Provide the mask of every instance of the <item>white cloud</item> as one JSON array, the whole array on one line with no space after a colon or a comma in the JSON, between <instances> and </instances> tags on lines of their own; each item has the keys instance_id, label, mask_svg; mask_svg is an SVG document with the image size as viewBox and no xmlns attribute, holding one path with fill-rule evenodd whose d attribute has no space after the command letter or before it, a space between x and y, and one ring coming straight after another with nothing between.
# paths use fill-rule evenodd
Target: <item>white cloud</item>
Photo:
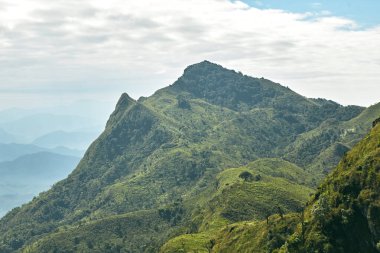
<instances>
[{"instance_id":1,"label":"white cloud","mask_svg":"<svg viewBox=\"0 0 380 253\"><path fill-rule=\"evenodd\" d=\"M27 101L41 101L40 96L47 94L53 98L55 93L75 98L84 96L98 98L109 96L116 99L120 92L126 91L134 96L149 95L157 89L173 82L187 65L207 59L254 76L263 76L288 86L301 94L311 97L326 97L345 104L358 104L367 105L380 101L380 50L380 27L362 30L351 20L325 14L311 13L298 14L275 10L261 10L249 7L241 1L213 0L163 0L158 3L147 0L83 0L79 1L15 0L0 0L0 90L3 96L26 92L35 98ZM22 103L16 99L14 103Z\"/></svg>"}]
</instances>

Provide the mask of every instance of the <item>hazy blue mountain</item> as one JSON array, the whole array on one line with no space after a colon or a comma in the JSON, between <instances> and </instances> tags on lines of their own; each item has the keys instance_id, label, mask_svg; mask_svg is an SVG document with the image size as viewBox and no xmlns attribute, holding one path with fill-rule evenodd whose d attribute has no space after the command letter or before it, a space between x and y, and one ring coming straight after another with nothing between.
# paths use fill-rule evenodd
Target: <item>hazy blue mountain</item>
<instances>
[{"instance_id":1,"label":"hazy blue mountain","mask_svg":"<svg viewBox=\"0 0 380 253\"><path fill-rule=\"evenodd\" d=\"M80 101L68 105L43 108L33 108L29 109L15 108L0 111L0 216L4 215L9 210L30 200L40 192L49 189L53 183L65 177L73 169L85 150L104 128L104 123L113 105L97 101Z\"/></svg>"},{"instance_id":2,"label":"hazy blue mountain","mask_svg":"<svg viewBox=\"0 0 380 253\"><path fill-rule=\"evenodd\" d=\"M108 118L109 114L114 110L114 105L113 101L104 101L84 100L80 100L67 105L56 106L48 108L41 109L42 112L51 114L68 115L74 115L83 117L84 114L85 116L96 120L99 124L103 125Z\"/></svg>"},{"instance_id":3,"label":"hazy blue mountain","mask_svg":"<svg viewBox=\"0 0 380 253\"><path fill-rule=\"evenodd\" d=\"M42 152L48 152L55 153L63 155L76 156L81 156L83 152L84 151L78 150L70 149L63 147L57 147L52 149L44 148L35 145L27 144L4 144L0 143L0 162L7 161L11 161L17 158L28 154L32 154Z\"/></svg>"},{"instance_id":4,"label":"hazy blue mountain","mask_svg":"<svg viewBox=\"0 0 380 253\"><path fill-rule=\"evenodd\" d=\"M2 182L6 181L11 182L15 182L19 183L23 182L27 182L32 179L34 181L38 181L55 180L64 176L67 176L68 172L73 169L71 165L75 166L79 161L78 157L64 155L47 152L37 152L39 153L30 154L22 156L12 161L0 162L0 172L2 176L0 180Z\"/></svg>"},{"instance_id":5,"label":"hazy blue mountain","mask_svg":"<svg viewBox=\"0 0 380 253\"><path fill-rule=\"evenodd\" d=\"M8 109L0 111L0 124L8 122L17 120L24 117L34 114L38 113L37 112L32 110L17 108L12 108Z\"/></svg>"},{"instance_id":6,"label":"hazy blue mountain","mask_svg":"<svg viewBox=\"0 0 380 253\"><path fill-rule=\"evenodd\" d=\"M41 147L54 148L60 146L68 147L69 148L83 150L87 149L90 144L99 134L98 132L74 132L56 131L44 135L39 137L32 142L34 144Z\"/></svg>"},{"instance_id":7,"label":"hazy blue mountain","mask_svg":"<svg viewBox=\"0 0 380 253\"><path fill-rule=\"evenodd\" d=\"M29 201L40 192L47 190L56 182L66 177L75 167L79 161L79 157L56 154L47 152L41 152L22 156L13 161L1 162L0 167L0 216L2 216L8 211L13 208Z\"/></svg>"},{"instance_id":8,"label":"hazy blue mountain","mask_svg":"<svg viewBox=\"0 0 380 253\"><path fill-rule=\"evenodd\" d=\"M70 104L53 106L49 107L31 108L26 109L24 108L13 108L7 109L0 111L0 124L2 123L9 122L29 116L39 114L69 115L80 116L86 115L86 117L94 119L94 120L102 125L114 108L113 102L102 101L94 100L80 100L82 101L77 101Z\"/></svg>"},{"instance_id":9,"label":"hazy blue mountain","mask_svg":"<svg viewBox=\"0 0 380 253\"><path fill-rule=\"evenodd\" d=\"M14 143L20 141L17 137L7 132L2 129L0 129L0 143Z\"/></svg>"},{"instance_id":10,"label":"hazy blue mountain","mask_svg":"<svg viewBox=\"0 0 380 253\"><path fill-rule=\"evenodd\" d=\"M15 135L24 137L25 141L32 141L37 138L45 134L55 131L79 131L82 129L87 128L98 129L99 133L103 127L97 123L97 121L91 118L83 117L72 115L41 114L35 114L18 119L14 121L8 122L1 124L1 127L6 131L10 133Z\"/></svg>"}]
</instances>

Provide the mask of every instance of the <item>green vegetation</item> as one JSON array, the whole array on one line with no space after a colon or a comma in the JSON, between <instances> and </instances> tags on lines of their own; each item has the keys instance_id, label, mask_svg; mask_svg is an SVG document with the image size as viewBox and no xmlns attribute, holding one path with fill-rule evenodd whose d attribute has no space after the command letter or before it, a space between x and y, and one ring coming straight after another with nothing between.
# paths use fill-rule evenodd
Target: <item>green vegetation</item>
<instances>
[{"instance_id":1,"label":"green vegetation","mask_svg":"<svg viewBox=\"0 0 380 253\"><path fill-rule=\"evenodd\" d=\"M284 158L306 169L315 175L319 181L325 177L338 163L343 155L368 133L374 120L380 115L380 102L368 108L358 115L350 120L340 122L336 120L328 120L324 122L318 127L310 131L300 134L294 142L286 148L285 156Z\"/></svg>"},{"instance_id":2,"label":"green vegetation","mask_svg":"<svg viewBox=\"0 0 380 253\"><path fill-rule=\"evenodd\" d=\"M160 249L164 252L208 252L214 248L226 252L237 244L212 239L219 234L221 239L230 234L242 240L248 236L242 229L246 226L262 236L255 242L242 248L246 252L265 243L267 249L274 249L286 240L288 235L297 229L293 225L297 216L285 214L302 210L308 198L323 175L321 167L329 171L354 141L339 131L355 117L363 114L364 108L352 106L344 107L331 101L308 99L280 85L267 80L248 77L209 62L203 62L187 68L182 76L172 85L158 91L150 97L133 100L126 94L122 95L102 134L90 147L73 173L31 202L12 211L0 221L0 252L156 252ZM259 221L268 218L268 228L255 228L256 224L267 224ZM283 235L279 237L273 235L277 231ZM246 237L239 237L241 232Z\"/></svg>"},{"instance_id":3,"label":"green vegetation","mask_svg":"<svg viewBox=\"0 0 380 253\"><path fill-rule=\"evenodd\" d=\"M230 224L215 231L193 235L183 235L170 240L161 248L162 252L185 252L230 252L253 252L262 253L266 252L289 253L306 253L310 252L323 253L374 253L379 252L380 231L380 197L379 193L380 185L380 125L378 125L361 142L345 155L335 170L327 177L308 203L306 207L302 212L285 215L280 213L269 217L263 221L247 221Z\"/></svg>"},{"instance_id":4,"label":"green vegetation","mask_svg":"<svg viewBox=\"0 0 380 253\"><path fill-rule=\"evenodd\" d=\"M165 233L165 237L169 237L174 227L164 219L161 219L156 212L146 211L131 213L123 215L116 215L100 220L83 223L79 223L75 226L65 227L61 228L49 235L25 248L23 252L97 252L101 253L110 252L136 252L154 252L157 247L164 242L156 239L162 237L161 233ZM148 233L150 236L146 236ZM135 243L137 240L139 243Z\"/></svg>"},{"instance_id":5,"label":"green vegetation","mask_svg":"<svg viewBox=\"0 0 380 253\"><path fill-rule=\"evenodd\" d=\"M378 124L365 138L348 153L344 157L332 174L328 176L315 194L305 211L304 239L296 242L290 242L288 247L291 252L340 252L351 253L378 252L376 246L380 239L380 199L379 195L380 183L380 179L379 175L380 169L380 127Z\"/></svg>"},{"instance_id":6,"label":"green vegetation","mask_svg":"<svg viewBox=\"0 0 380 253\"><path fill-rule=\"evenodd\" d=\"M258 221L264 219L274 220L273 214L281 214L300 211L313 191L310 187L300 185L297 181L300 180L310 181L310 176L300 168L285 161L278 159L260 159L246 166L238 168L228 169L218 174L217 179L217 184L214 190L205 191L204 195L199 197L197 202L193 201L190 202L199 204L192 216L193 223L198 224L198 232L179 236L174 238L168 242L161 248L161 252L209 252L217 243L217 235L223 236L227 230L233 230L243 224L244 229L248 223L241 221L254 220ZM253 180L248 181L241 177L242 174L251 175ZM278 168L278 172L270 169L275 167ZM294 176L299 174L299 179ZM239 229L234 232L243 230Z\"/></svg>"}]
</instances>

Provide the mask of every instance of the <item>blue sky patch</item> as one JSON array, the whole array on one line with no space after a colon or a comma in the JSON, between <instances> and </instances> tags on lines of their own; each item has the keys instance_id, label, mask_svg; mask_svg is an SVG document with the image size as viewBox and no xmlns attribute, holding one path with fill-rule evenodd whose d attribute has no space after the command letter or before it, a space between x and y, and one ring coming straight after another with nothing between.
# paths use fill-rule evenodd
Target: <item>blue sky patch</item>
<instances>
[{"instance_id":1,"label":"blue sky patch","mask_svg":"<svg viewBox=\"0 0 380 253\"><path fill-rule=\"evenodd\" d=\"M366 28L380 25L380 0L306 0L242 0L242 1L256 8L263 9L279 9L291 12L299 12L303 13L305 12L328 13L330 15L347 18L355 21L360 26Z\"/></svg>"}]
</instances>

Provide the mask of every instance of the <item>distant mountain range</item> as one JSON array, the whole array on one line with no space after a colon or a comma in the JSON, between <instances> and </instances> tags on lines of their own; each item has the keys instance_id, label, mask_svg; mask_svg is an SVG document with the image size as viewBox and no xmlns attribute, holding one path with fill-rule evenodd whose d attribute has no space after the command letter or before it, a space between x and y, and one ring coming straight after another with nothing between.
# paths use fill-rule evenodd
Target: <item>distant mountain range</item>
<instances>
[{"instance_id":1,"label":"distant mountain range","mask_svg":"<svg viewBox=\"0 0 380 253\"><path fill-rule=\"evenodd\" d=\"M90 129L95 132L102 130L102 125L97 125L96 121L90 118L83 117L72 115L65 115L43 114L37 114L21 118L14 121L3 123L0 125L2 129L11 134L16 136L20 136L26 142L30 142L37 138L50 133L58 131L65 131L69 132L74 131L80 131L84 129Z\"/></svg>"},{"instance_id":2,"label":"distant mountain range","mask_svg":"<svg viewBox=\"0 0 380 253\"><path fill-rule=\"evenodd\" d=\"M86 150L91 142L96 139L99 134L98 132L74 132L56 131L44 135L39 137L32 142L35 145L48 148L63 147L72 148L70 149Z\"/></svg>"},{"instance_id":3,"label":"distant mountain range","mask_svg":"<svg viewBox=\"0 0 380 253\"><path fill-rule=\"evenodd\" d=\"M37 194L42 191L48 190L52 185L54 183L66 177L79 162L79 158L72 156L56 154L47 152L38 152L33 154L22 155L12 161L0 162L0 216L4 215L9 210L31 200Z\"/></svg>"},{"instance_id":4,"label":"distant mountain range","mask_svg":"<svg viewBox=\"0 0 380 253\"><path fill-rule=\"evenodd\" d=\"M358 229L371 238L363 242L365 252L372 253L378 237L377 203L372 210L366 200L371 199L377 201L378 182L377 171L377 127L367 143L367 138L349 154L345 155L371 128L371 123L380 113L380 105L365 108L357 106L343 106L325 99L309 99L267 79L250 77L210 62L205 61L188 67L175 83L158 91L151 96L134 100L126 94L122 95L103 132L91 145L76 168L68 177L20 208L14 209L0 220L0 252L235 252L345 252L344 240L353 240L353 233L349 229ZM327 213L326 221L317 220L319 209L325 207L325 201L334 208ZM330 240L331 233L348 230L336 241ZM321 182L344 157L337 170L318 188ZM364 221L365 227L360 227L358 221Z\"/></svg>"},{"instance_id":5,"label":"distant mountain range","mask_svg":"<svg viewBox=\"0 0 380 253\"><path fill-rule=\"evenodd\" d=\"M110 110L103 104L83 101L69 106L37 109L12 109L0 111L0 210L0 217L13 208L29 201L40 192L48 189L55 183L69 174L76 166L80 158L91 143L100 133L104 127L104 110Z\"/></svg>"},{"instance_id":6,"label":"distant mountain range","mask_svg":"<svg viewBox=\"0 0 380 253\"><path fill-rule=\"evenodd\" d=\"M29 144L1 144L0 142L0 162L7 161L11 161L25 155L43 152L47 152L65 155L80 157L83 155L82 151L80 150L69 149L64 147L58 147L50 149L46 148L43 148L35 145Z\"/></svg>"},{"instance_id":7,"label":"distant mountain range","mask_svg":"<svg viewBox=\"0 0 380 253\"><path fill-rule=\"evenodd\" d=\"M17 137L7 132L2 129L0 129L0 143L14 143L21 142L21 140Z\"/></svg>"}]
</instances>

